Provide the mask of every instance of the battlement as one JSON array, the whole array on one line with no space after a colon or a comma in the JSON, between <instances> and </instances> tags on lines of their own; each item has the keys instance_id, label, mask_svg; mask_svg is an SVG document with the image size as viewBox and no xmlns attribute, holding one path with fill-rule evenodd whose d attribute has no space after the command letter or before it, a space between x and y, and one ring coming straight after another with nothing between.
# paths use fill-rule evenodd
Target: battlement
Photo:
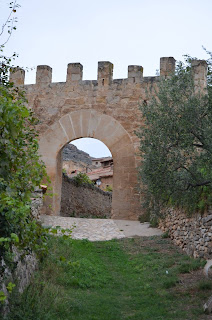
<instances>
[{"instance_id":1,"label":"battlement","mask_svg":"<svg viewBox=\"0 0 212 320\"><path fill-rule=\"evenodd\" d=\"M143 82L154 81L157 77L143 77L143 67L138 65L132 65L128 66L128 78L126 79L117 79L113 80L113 64L108 61L99 61L98 64L98 70L97 81L93 80L89 81L100 87L109 86L114 83L121 82L124 80L127 80L127 83L139 83ZM76 85L83 81L83 66L79 63L69 63L67 67L67 72L66 83L71 83ZM52 83L52 68L46 65L37 65L36 80L36 85L41 86L47 86ZM192 63L193 72L195 75L195 82L200 80L201 86L206 87L207 63L203 60L193 60ZM161 57L160 60L160 76L165 78L171 75L175 70L175 62L176 60L172 57ZM14 68L10 75L10 81L17 85L17 86L24 85L25 73L24 69L18 68Z\"/></svg>"}]
</instances>

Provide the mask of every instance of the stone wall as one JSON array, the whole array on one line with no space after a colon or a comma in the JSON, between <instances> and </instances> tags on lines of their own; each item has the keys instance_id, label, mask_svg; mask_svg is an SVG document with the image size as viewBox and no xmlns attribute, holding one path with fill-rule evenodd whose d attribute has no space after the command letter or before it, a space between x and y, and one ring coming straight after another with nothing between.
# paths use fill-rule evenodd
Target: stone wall
<instances>
[{"instance_id":1,"label":"stone wall","mask_svg":"<svg viewBox=\"0 0 212 320\"><path fill-rule=\"evenodd\" d=\"M15 247L13 248L14 260L16 266L14 270L11 270L5 263L4 259L0 257L0 291L3 291L6 296L9 295L6 287L9 282L16 283L16 289L21 294L25 288L29 285L31 277L36 269L38 262L34 254L27 255L22 259L21 254ZM33 196L32 200L31 211L33 216L37 219L39 218L41 209L43 204L43 198L41 190L37 190ZM0 314L6 315L9 310L9 300L7 299L4 304L0 304Z\"/></svg>"},{"instance_id":2,"label":"stone wall","mask_svg":"<svg viewBox=\"0 0 212 320\"><path fill-rule=\"evenodd\" d=\"M4 259L0 259L0 270L4 270L0 275L0 291L3 291L6 296L9 297L9 294L6 287L9 282L11 282L16 284L16 286L15 290L18 290L19 293L22 293L25 288L30 284L30 280L34 272L37 268L38 262L34 254L31 254L27 255L23 258L21 258L21 253L19 252L14 248L13 250L14 258L14 262L17 263L15 270L11 271L9 267L6 266ZM9 309L9 301L7 298L4 303L0 305L0 314L6 315L8 313Z\"/></svg>"},{"instance_id":3,"label":"stone wall","mask_svg":"<svg viewBox=\"0 0 212 320\"><path fill-rule=\"evenodd\" d=\"M160 221L159 226L163 231L168 232L171 239L189 255L198 258L212 259L212 214L208 212L208 215L201 216L200 214L196 214L191 217L186 216L186 214L179 210L168 209L166 215L164 219Z\"/></svg>"},{"instance_id":4,"label":"stone wall","mask_svg":"<svg viewBox=\"0 0 212 320\"><path fill-rule=\"evenodd\" d=\"M109 192L105 192L95 186L87 184L85 185L77 186L74 179L67 177L67 175L63 174L62 190L61 207L61 216L87 217L107 218L111 218L111 212L112 194Z\"/></svg>"},{"instance_id":5,"label":"stone wall","mask_svg":"<svg viewBox=\"0 0 212 320\"><path fill-rule=\"evenodd\" d=\"M66 144L78 138L89 137L102 141L111 151L114 163L112 213L113 218L137 220L141 213L140 198L137 187L137 165L141 162L138 154L140 142L135 133L145 123L138 106L142 102L148 103L151 96L155 94L160 77L165 78L175 71L175 59L171 57L162 57L160 61L160 76L152 77L143 77L143 66L132 65L128 66L128 77L124 79L113 79L113 64L107 61L98 62L98 69L97 80L83 80L83 66L79 63L68 63L66 82L52 83L52 68L44 65L37 67L36 84L24 85L24 70L16 69L11 75L11 81L25 90L29 108L32 109L39 121L37 127L39 134L39 143L40 151L52 184L53 198L46 198L46 213L59 216L61 199L62 170L61 151ZM205 87L206 83L207 65L204 61L196 60L192 62L195 85Z\"/></svg>"}]
</instances>

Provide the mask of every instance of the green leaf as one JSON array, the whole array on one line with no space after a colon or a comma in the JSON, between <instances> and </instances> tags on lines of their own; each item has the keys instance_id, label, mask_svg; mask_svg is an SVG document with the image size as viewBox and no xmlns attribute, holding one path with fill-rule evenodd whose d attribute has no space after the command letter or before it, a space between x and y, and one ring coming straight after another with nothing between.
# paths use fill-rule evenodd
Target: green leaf
<instances>
[{"instance_id":1,"label":"green leaf","mask_svg":"<svg viewBox=\"0 0 212 320\"><path fill-rule=\"evenodd\" d=\"M19 238L15 233L11 233L11 238L15 243L19 243Z\"/></svg>"},{"instance_id":2,"label":"green leaf","mask_svg":"<svg viewBox=\"0 0 212 320\"><path fill-rule=\"evenodd\" d=\"M12 293L13 290L16 285L14 283L10 282L9 282L6 288L7 288L8 292L11 293Z\"/></svg>"},{"instance_id":3,"label":"green leaf","mask_svg":"<svg viewBox=\"0 0 212 320\"><path fill-rule=\"evenodd\" d=\"M3 291L0 291L0 302L4 302L6 300L7 296L5 295Z\"/></svg>"}]
</instances>

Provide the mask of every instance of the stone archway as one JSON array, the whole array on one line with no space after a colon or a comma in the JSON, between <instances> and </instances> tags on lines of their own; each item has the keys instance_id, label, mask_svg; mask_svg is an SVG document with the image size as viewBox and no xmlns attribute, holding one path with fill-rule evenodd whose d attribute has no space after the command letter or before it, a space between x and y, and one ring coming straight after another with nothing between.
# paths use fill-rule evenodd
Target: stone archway
<instances>
[{"instance_id":1,"label":"stone archway","mask_svg":"<svg viewBox=\"0 0 212 320\"><path fill-rule=\"evenodd\" d=\"M124 79L113 79L113 64L108 61L102 61L98 63L98 71L97 80L83 80L83 66L79 63L68 63L66 82L52 82L52 68L45 65L38 66L36 74L36 84L24 85L24 70L17 68L10 76L10 80L25 90L29 108L32 109L39 121L37 128L40 135L40 151L46 164L48 173L52 181L54 195L50 202L52 206L52 211L48 210L48 214L59 214L60 207L61 165L61 150L65 144L75 139L85 137L93 137L99 139L109 147L114 159L114 186L112 212L114 218L127 219L137 219L143 213L140 207L139 196L137 189L137 174L136 167L140 162L140 156L134 154L139 151L140 140L134 133L141 126L145 125L137 103L149 100L148 92L154 95L157 90L158 82L161 76L166 78L175 71L175 59L171 57L162 57L160 61L160 76L154 77L143 77L143 67L135 65L128 66L128 77ZM204 89L206 85L207 65L205 61L196 60L191 63L196 87Z\"/></svg>"},{"instance_id":2,"label":"stone archway","mask_svg":"<svg viewBox=\"0 0 212 320\"><path fill-rule=\"evenodd\" d=\"M46 205L46 213L55 215L59 215L60 210L62 175L62 166L61 151L64 146L71 141L79 138L88 137L95 138L103 142L110 150L112 154L114 162L113 192L112 209L112 218L121 219L137 219L138 201L138 195L136 191L137 175L135 164L135 153L133 144L128 133L119 122L112 117L98 112L94 110L80 110L68 113L53 124L49 128L41 137L39 143L41 156L46 165L47 172L51 180L53 191L53 197L48 199L45 204L50 204L51 209Z\"/></svg>"}]
</instances>

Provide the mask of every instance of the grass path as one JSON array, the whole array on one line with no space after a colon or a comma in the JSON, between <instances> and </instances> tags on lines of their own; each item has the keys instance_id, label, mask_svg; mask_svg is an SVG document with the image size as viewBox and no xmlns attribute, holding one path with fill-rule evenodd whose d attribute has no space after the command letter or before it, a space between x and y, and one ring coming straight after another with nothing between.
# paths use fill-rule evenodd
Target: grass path
<instances>
[{"instance_id":1,"label":"grass path","mask_svg":"<svg viewBox=\"0 0 212 320\"><path fill-rule=\"evenodd\" d=\"M18 300L13 294L13 309L8 320L170 320L174 319L201 320L211 319L210 316L204 315L202 309L203 303L212 292L212 286L209 280L204 280L201 271L203 265L201 261L192 259L181 253L169 240L159 237L139 238L116 240L104 242L89 242L85 240L64 240L60 238L51 238L49 242L49 255L41 265L31 285Z\"/></svg>"}]
</instances>

